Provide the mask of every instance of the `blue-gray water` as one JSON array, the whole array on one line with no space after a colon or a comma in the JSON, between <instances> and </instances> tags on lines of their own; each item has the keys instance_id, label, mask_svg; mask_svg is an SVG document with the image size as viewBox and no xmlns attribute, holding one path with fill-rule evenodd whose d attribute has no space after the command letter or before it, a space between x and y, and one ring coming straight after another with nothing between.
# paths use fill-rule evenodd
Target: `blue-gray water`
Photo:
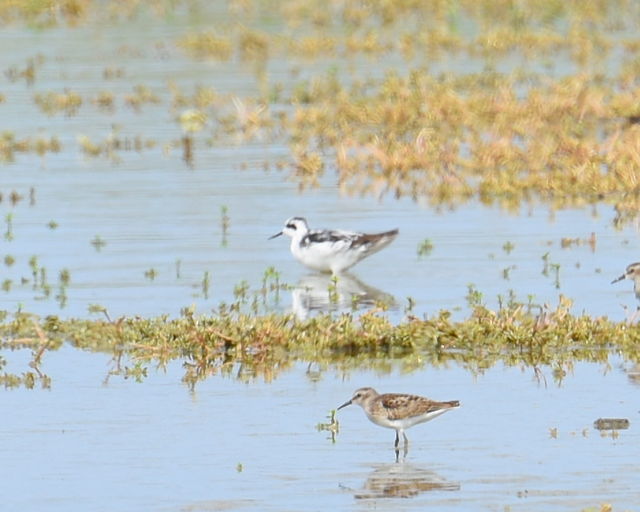
<instances>
[{"instance_id":1,"label":"blue-gray water","mask_svg":"<svg viewBox=\"0 0 640 512\"><path fill-rule=\"evenodd\" d=\"M28 59L37 59L34 85L1 77L3 129L14 133L17 139L57 136L63 151L40 156L17 153L14 161L2 164L0 223L11 213L14 240L0 239L0 256L12 255L16 263L3 267L3 280L11 280L9 292L0 291L0 308L13 312L18 306L37 313L84 317L89 304L101 304L114 315L178 315L181 308L194 304L205 313L220 302L232 300L234 286L244 280L257 287L266 268L274 266L287 284L296 285L308 272L291 258L285 239L266 241L290 215L306 215L312 227L333 227L366 231L400 228L400 236L388 249L352 269L358 281L396 299L399 320L407 297L415 298L417 315L464 306L469 284L474 284L492 307L512 289L520 300L556 304L559 292L577 301L573 311L624 319L623 307L636 308L631 282L609 284L628 264L638 259L638 226L613 229L614 208L606 205L550 213L546 205L523 205L518 215L473 203L449 211L387 196L382 199L340 196L334 169L328 164L320 188L299 193L288 166L277 171L277 163L291 160L291 148L259 132L248 142L239 133L210 144L211 124L196 137L193 168L185 165L179 143L183 133L177 119L183 108L172 108L172 87L191 97L199 86L214 89L221 101L216 109L235 116L234 97L250 108L261 85L251 65L190 60L174 43L190 29L180 17L172 23L141 20L135 23L39 31L9 28L0 32L5 50L0 58L2 69L24 68ZM379 77L386 67L358 58L347 68L339 62L270 60L266 71L270 82L288 85L305 77L293 78L292 68L313 76L334 68L348 77ZM139 151L114 151L115 157L84 155L78 138L84 136L99 144L109 138L154 140L155 146ZM84 101L76 115L45 114L34 104L35 94L77 92ZM35 255L53 289L48 301L21 278L31 278L29 260ZM126 104L136 85L144 85L158 97L159 104L143 103L138 111ZM55 296L60 270L68 269L71 277L64 308L57 307ZM101 111L93 101L100 91L114 92L114 112ZM594 252L588 244L561 249L562 237L586 239L594 232L598 243ZM428 256L418 258L418 245L428 238L435 248ZM224 248L221 207L227 207L230 224ZM559 265L559 283L553 272L543 275L545 253L550 265ZM205 271L211 282L207 299L201 292ZM14 207L8 199L13 190L24 196ZM282 310L290 309L292 299L283 296ZM90 242L97 239L106 243L99 252ZM502 247L509 241L515 246L509 254ZM392 57L387 68L401 66ZM105 79L105 70L121 73ZM144 277L153 268L156 279ZM35 204L28 201L33 187Z\"/></svg>"},{"instance_id":2,"label":"blue-gray water","mask_svg":"<svg viewBox=\"0 0 640 512\"><path fill-rule=\"evenodd\" d=\"M476 377L455 366L403 375L397 370L385 376L363 371L346 377L329 370L311 379L301 365L270 383L258 381L246 384L220 377L209 378L191 393L179 382L182 371L176 363L163 372L152 371L144 384L113 377L105 386L103 382L109 369L108 356L67 349L46 356L47 371L55 379L52 391L16 390L2 393L3 421L0 430L4 462L0 471L3 506L8 510L198 510L421 510L428 506L443 510L580 510L610 502L616 510L635 510L640 498L637 482L639 448L637 399L638 386L626 373L632 368L613 357L610 368L594 364L576 364L559 387L547 368L539 380L531 369L495 367ZM340 431L334 444L315 426L362 385L374 385L381 391L419 392L438 399L459 399L463 407L409 430L410 449L405 462L395 463L392 431L371 424L357 406L339 411ZM632 424L616 438L601 435L592 425L598 417L628 417Z\"/></svg>"},{"instance_id":3,"label":"blue-gray water","mask_svg":"<svg viewBox=\"0 0 640 512\"><path fill-rule=\"evenodd\" d=\"M560 293L574 300L573 312L622 319L637 306L631 282L609 283L638 257L638 226L614 229L612 207L551 212L543 205L524 205L518 215L473 203L442 211L410 201L340 196L330 167L319 188L299 193L287 170L277 171L275 163L290 158L290 148L260 138L249 143L232 137L210 147L203 136L197 139L193 168L186 167L177 143L183 134L170 107L169 81L191 95L198 85L213 87L228 100L222 107L233 111L231 96L254 96L260 87L250 66L190 61L173 44L185 26L143 21L130 25L36 31L8 27L0 32L0 68L24 67L27 59L42 55L34 86L0 77L2 127L19 137L58 136L64 151L40 157L17 153L14 161L0 164L0 257L12 256L14 265L0 263L9 291L0 291L0 309L69 317L88 316L91 303L106 307L111 315L174 316L190 304L206 315L222 301L232 301L234 287L243 280L257 288L266 269L273 266L294 289L282 293L277 309L305 316L327 297L328 280L311 274L291 258L286 239L267 240L292 215L305 215L312 226L373 231L400 228L400 236L390 247L355 267L353 278L340 281L344 289L396 300L389 316L401 321L408 296L414 299L416 316L449 309L464 318L469 284L473 284L492 308L513 289L518 299L555 305ZM0 495L6 510L363 510L422 510L429 506L442 510L578 510L610 502L617 511L638 508L638 386L626 375L631 365L612 356L611 367L579 363L558 386L547 367L542 369L547 386L528 369L494 367L478 377L460 368L426 369L406 375L357 372L344 379L329 369L315 382L299 366L270 382L242 382L211 376L191 394L182 382L179 361L162 372L151 367L143 384L115 377L104 383L111 366L107 356L66 348L44 355L43 370L54 379L51 391L18 389L2 391ZM422 393L436 399L460 399L462 408L409 431L411 450L405 463L394 464L393 432L371 425L357 407L340 411L341 431L334 445L315 426L363 384L387 391ZM117 159L84 156L76 137L84 135L101 142L111 135L156 141L156 146L140 151L117 151ZM34 105L33 94L66 89L82 94L84 101L77 116L45 115ZM616 438L601 436L591 425L599 417L628 417L632 425ZM271 59L267 71L272 80L291 81L291 67L300 66L300 78L325 70ZM136 84L146 85L161 98L158 105L144 104L138 112L124 104ZM52 290L48 298L34 288L29 261L35 256ZM30 351L3 352L8 371L26 372ZM90 101L102 89L116 93L115 112L103 113ZM352 68L362 77L381 77L386 67L360 59ZM59 274L65 268L71 275L64 306L59 303ZM585 239L595 232L596 243L561 248L562 237ZM227 207L230 224L224 245L220 209ZM432 253L419 258L417 246L427 238L433 245ZM105 68L124 72L121 78L103 79ZM13 190L24 197L13 207L8 198ZM205 272L211 280L206 298L201 288ZM410 494L405 498L380 495L396 490ZM144 276L153 268L155 279Z\"/></svg>"}]
</instances>

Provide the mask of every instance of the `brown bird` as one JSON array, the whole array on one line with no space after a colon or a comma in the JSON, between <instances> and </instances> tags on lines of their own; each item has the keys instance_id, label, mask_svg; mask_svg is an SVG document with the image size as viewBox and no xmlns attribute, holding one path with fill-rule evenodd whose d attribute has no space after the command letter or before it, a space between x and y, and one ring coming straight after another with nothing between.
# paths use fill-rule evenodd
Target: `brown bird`
<instances>
[{"instance_id":1,"label":"brown bird","mask_svg":"<svg viewBox=\"0 0 640 512\"><path fill-rule=\"evenodd\" d=\"M365 387L355 391L352 398L340 406L338 410L352 404L360 405L363 409L369 420L378 425L396 430L396 434L394 446L398 449L400 432L403 434L405 450L408 444L408 439L404 431L417 424L427 422L444 413L460 406L459 400L439 402L423 397L409 394L388 393L380 395L373 388Z\"/></svg>"}]
</instances>

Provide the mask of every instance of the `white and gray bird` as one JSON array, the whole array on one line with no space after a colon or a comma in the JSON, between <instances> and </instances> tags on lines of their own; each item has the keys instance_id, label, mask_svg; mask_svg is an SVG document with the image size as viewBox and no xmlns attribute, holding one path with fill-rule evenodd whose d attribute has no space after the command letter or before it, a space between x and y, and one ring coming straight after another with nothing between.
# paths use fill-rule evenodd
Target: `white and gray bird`
<instances>
[{"instance_id":1,"label":"white and gray bird","mask_svg":"<svg viewBox=\"0 0 640 512\"><path fill-rule=\"evenodd\" d=\"M365 258L379 251L391 243L399 233L398 229L372 234L340 230L330 230L326 229L310 230L305 218L299 217L292 217L286 221L283 230L268 239L272 239L284 234L291 238L290 250L294 257L300 262L311 269L336 274L343 272Z\"/></svg>"}]
</instances>

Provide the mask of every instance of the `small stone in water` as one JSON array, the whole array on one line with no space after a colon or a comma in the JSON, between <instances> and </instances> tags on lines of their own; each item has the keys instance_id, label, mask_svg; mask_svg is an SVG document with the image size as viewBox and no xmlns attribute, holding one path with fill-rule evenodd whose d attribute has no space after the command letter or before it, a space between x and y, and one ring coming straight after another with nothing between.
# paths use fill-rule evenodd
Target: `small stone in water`
<instances>
[{"instance_id":1,"label":"small stone in water","mask_svg":"<svg viewBox=\"0 0 640 512\"><path fill-rule=\"evenodd\" d=\"M613 430L628 429L630 424L629 420L624 418L598 418L594 423L594 428L601 430Z\"/></svg>"}]
</instances>

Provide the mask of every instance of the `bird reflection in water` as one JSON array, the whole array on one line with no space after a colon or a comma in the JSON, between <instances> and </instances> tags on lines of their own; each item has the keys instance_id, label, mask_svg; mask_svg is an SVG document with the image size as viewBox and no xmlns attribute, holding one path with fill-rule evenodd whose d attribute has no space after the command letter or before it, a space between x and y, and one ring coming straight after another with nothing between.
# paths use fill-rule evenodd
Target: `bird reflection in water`
<instances>
[{"instance_id":1,"label":"bird reflection in water","mask_svg":"<svg viewBox=\"0 0 640 512\"><path fill-rule=\"evenodd\" d=\"M366 480L362 489L354 492L354 498L359 499L404 498L411 498L423 493L437 491L460 491L460 483L448 481L434 472L403 462L382 465L374 470Z\"/></svg>"},{"instance_id":2,"label":"bird reflection in water","mask_svg":"<svg viewBox=\"0 0 640 512\"><path fill-rule=\"evenodd\" d=\"M382 302L389 307L395 307L395 299L390 295L366 284L350 273L343 273L338 276L333 276L329 274L310 274L303 277L292 290L292 310L298 319L303 320L309 317L313 312L327 312L373 306Z\"/></svg>"}]
</instances>

